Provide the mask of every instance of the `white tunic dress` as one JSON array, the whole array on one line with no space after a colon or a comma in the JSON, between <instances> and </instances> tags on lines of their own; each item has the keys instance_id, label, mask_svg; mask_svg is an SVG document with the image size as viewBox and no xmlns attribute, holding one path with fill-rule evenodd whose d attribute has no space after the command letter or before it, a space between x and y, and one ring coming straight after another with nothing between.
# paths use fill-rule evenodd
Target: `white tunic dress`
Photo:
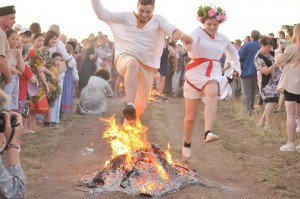
<instances>
[{"instance_id":1,"label":"white tunic dress","mask_svg":"<svg viewBox=\"0 0 300 199\"><path fill-rule=\"evenodd\" d=\"M197 62L197 59L201 58L208 59L203 62L200 61L195 67L191 67L187 66L186 76L186 80L185 84L189 84L189 89L194 89L201 92L208 81L214 80L218 82L219 86L219 95L221 99L227 96L230 87L227 83L227 77L222 76L222 72L221 65L218 61L222 56L223 52L229 58L232 66L240 75L240 71L241 73L239 58L237 51L228 38L220 33L217 32L214 39L210 38L208 34L201 28L197 28L192 32L191 36L193 39L193 43L189 46L183 46L187 49L189 57L192 59L190 63ZM209 68L209 64L213 64L211 70Z\"/></svg>"}]
</instances>

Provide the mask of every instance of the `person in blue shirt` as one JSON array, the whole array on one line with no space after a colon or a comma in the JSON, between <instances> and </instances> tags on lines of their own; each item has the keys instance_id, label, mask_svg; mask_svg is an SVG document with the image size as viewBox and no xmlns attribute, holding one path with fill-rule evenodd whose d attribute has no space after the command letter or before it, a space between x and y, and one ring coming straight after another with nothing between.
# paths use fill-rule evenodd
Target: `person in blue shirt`
<instances>
[{"instance_id":1,"label":"person in blue shirt","mask_svg":"<svg viewBox=\"0 0 300 199\"><path fill-rule=\"evenodd\" d=\"M260 32L254 29L251 33L251 41L244 44L241 48L238 53L240 57L241 69L241 83L243 95L243 99L244 113L247 115L251 115L253 108L254 108L255 96L257 85L257 73L256 68L254 62L254 58L260 47L258 40L260 36Z\"/></svg>"}]
</instances>

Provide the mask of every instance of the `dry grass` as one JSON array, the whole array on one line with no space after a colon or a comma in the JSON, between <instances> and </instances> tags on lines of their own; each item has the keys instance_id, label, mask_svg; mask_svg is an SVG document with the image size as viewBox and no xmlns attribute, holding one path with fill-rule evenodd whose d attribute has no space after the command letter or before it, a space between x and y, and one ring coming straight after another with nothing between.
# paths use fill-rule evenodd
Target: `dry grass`
<instances>
[{"instance_id":1,"label":"dry grass","mask_svg":"<svg viewBox=\"0 0 300 199\"><path fill-rule=\"evenodd\" d=\"M256 126L263 112L263 109L259 110L255 110L253 114L250 117L243 114L243 108L242 101L240 100L226 100L228 101L223 101L220 103L220 107L223 111L227 113L230 118L235 118L233 119L237 121L251 129L253 129L253 133L261 138L261 143L270 142L274 144L279 144L283 145L287 142L286 127L286 116L284 112L275 114L272 115L272 125L271 123L272 128L270 129L257 128ZM297 139L296 143L300 143L300 136L298 136Z\"/></svg>"},{"instance_id":2,"label":"dry grass","mask_svg":"<svg viewBox=\"0 0 300 199\"><path fill-rule=\"evenodd\" d=\"M236 132L230 135L230 130L223 135L222 136L223 148L236 154L237 158L245 162L251 170L261 176L261 181L264 182L268 181L274 185L274 189L285 198L300 198L299 188L300 188L298 181L300 178L300 168L298 164L300 161L300 152L283 152L279 151L280 146L284 145L287 141L286 128L286 117L285 113L280 113L272 115L272 128L267 130L262 128L257 128L256 126L262 114L263 110L256 110L250 117L243 114L243 106L241 100L227 100L219 102L219 113L218 117L227 118L230 123L235 123L234 130L238 129L242 129L240 133L244 136L238 136ZM217 129L225 131L221 126L217 121ZM298 133L296 143L300 144L300 137Z\"/></svg>"}]
</instances>

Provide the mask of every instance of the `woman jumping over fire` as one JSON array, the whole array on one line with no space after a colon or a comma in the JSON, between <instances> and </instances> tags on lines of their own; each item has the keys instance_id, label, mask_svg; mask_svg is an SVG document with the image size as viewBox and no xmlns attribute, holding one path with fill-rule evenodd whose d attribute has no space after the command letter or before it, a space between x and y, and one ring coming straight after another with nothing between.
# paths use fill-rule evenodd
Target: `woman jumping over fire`
<instances>
[{"instance_id":1,"label":"woman jumping over fire","mask_svg":"<svg viewBox=\"0 0 300 199\"><path fill-rule=\"evenodd\" d=\"M186 81L184 85L184 92L186 111L184 122L184 145L182 149L183 158L187 159L191 157L191 137L199 107L202 97L205 97L205 107L204 111L205 125L204 142L210 142L218 140L218 136L213 133L212 130L213 124L216 117L217 107L217 99L225 97L228 93L230 87L227 83L226 77L222 76L222 72L221 65L218 60L219 60L224 52L230 60L232 65L235 69L236 73L240 74L240 68L239 57L237 51L226 36L218 32L219 24L223 23L226 19L226 13L221 7L200 6L198 10L198 19L204 26L204 28L197 28L190 34L194 42L190 45L184 45L188 52L189 57L193 60L186 66Z\"/></svg>"}]
</instances>

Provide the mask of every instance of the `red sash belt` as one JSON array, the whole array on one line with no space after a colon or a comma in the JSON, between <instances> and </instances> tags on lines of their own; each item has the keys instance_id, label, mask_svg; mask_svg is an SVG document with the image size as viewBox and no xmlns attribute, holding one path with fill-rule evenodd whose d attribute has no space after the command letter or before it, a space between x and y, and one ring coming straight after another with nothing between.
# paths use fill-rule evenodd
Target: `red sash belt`
<instances>
[{"instance_id":1,"label":"red sash belt","mask_svg":"<svg viewBox=\"0 0 300 199\"><path fill-rule=\"evenodd\" d=\"M189 63L186 67L186 71L187 71L205 62L209 62L208 67L206 71L205 76L210 77L211 72L213 67L213 63L211 62L215 61L219 61L218 60L206 58L195 58L197 59L192 59L193 62Z\"/></svg>"}]
</instances>

